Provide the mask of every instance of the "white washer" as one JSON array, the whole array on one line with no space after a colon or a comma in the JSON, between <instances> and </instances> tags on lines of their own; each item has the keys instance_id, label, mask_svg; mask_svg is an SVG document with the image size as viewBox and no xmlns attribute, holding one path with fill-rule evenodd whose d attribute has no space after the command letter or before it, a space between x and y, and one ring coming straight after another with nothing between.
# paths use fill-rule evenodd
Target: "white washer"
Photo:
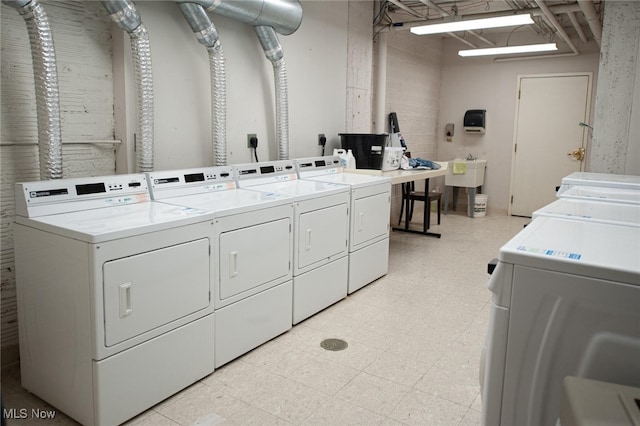
<instances>
[{"instance_id":1,"label":"white washer","mask_svg":"<svg viewBox=\"0 0 640 426\"><path fill-rule=\"evenodd\" d=\"M384 275L388 272L390 204L391 192L391 179L387 178L344 172L338 156L327 156L299 159L295 161L300 179L348 185L351 189L351 199L348 290L349 294L361 288Z\"/></svg>"},{"instance_id":2,"label":"white washer","mask_svg":"<svg viewBox=\"0 0 640 426\"><path fill-rule=\"evenodd\" d=\"M213 242L214 263L213 286L216 317L215 332L215 364L216 368L226 363L284 332L292 328L292 308L293 198L281 194L256 192L237 188L232 168L227 166L196 169L153 172L147 173L153 200L207 211L213 215L215 225L208 236Z\"/></svg>"},{"instance_id":3,"label":"white washer","mask_svg":"<svg viewBox=\"0 0 640 426\"><path fill-rule=\"evenodd\" d=\"M577 220L582 220L623 225L628 226L640 226L640 205L602 202L585 199L561 198L532 213L532 219L545 216L563 218Z\"/></svg>"},{"instance_id":4,"label":"white washer","mask_svg":"<svg viewBox=\"0 0 640 426\"><path fill-rule=\"evenodd\" d=\"M147 409L214 371L214 306L212 301L210 239L213 219L201 210L172 206L150 201L146 177L142 174L16 183L16 221L14 231L22 386L84 425L119 424Z\"/></svg>"},{"instance_id":5,"label":"white washer","mask_svg":"<svg viewBox=\"0 0 640 426\"><path fill-rule=\"evenodd\" d=\"M483 425L554 425L558 417L564 376L574 376L634 386L640 385L640 264L640 227L635 227L549 217L539 217L500 249L499 262L488 283L493 296L483 376Z\"/></svg>"},{"instance_id":6,"label":"white washer","mask_svg":"<svg viewBox=\"0 0 640 426\"><path fill-rule=\"evenodd\" d=\"M585 172L574 172L563 178L557 194L561 194L568 189L575 186L583 186L600 187L624 189L640 190L640 176Z\"/></svg>"},{"instance_id":7,"label":"white washer","mask_svg":"<svg viewBox=\"0 0 640 426\"><path fill-rule=\"evenodd\" d=\"M293 269L293 324L296 324L347 296L348 284L349 212L350 198L350 188L346 185L302 180L298 179L293 159L279 161L248 164L235 166L239 187L269 193L280 193L293 197L294 202Z\"/></svg>"}]
</instances>

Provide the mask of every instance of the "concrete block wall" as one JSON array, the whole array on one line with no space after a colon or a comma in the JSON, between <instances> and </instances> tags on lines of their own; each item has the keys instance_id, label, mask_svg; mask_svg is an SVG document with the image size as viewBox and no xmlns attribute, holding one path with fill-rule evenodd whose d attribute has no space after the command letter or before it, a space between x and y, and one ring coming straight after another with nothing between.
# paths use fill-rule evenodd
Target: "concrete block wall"
<instances>
[{"instance_id":1,"label":"concrete block wall","mask_svg":"<svg viewBox=\"0 0 640 426\"><path fill-rule=\"evenodd\" d=\"M63 177L72 177L113 174L115 170L115 144L86 142L113 140L113 92L111 54L111 26L99 2L64 1L42 1L51 24L57 58L61 111L63 150ZM0 100L1 120L0 151L0 241L1 247L0 276L2 366L17 360L18 333L13 245L14 195L14 183L18 182L40 180L37 141L37 123L32 65L26 25L15 9L1 5L1 93Z\"/></svg>"},{"instance_id":2,"label":"concrete block wall","mask_svg":"<svg viewBox=\"0 0 640 426\"><path fill-rule=\"evenodd\" d=\"M390 31L387 36L387 74L385 110L387 117L390 112L396 112L401 133L413 158L437 160L437 139L436 130L439 119L442 59L442 41L440 37L421 37L406 31ZM396 222L400 211L401 199L401 186L395 184L392 195L392 223ZM422 215L422 203L416 203L415 220L419 222ZM430 184L431 188L445 189L439 179L431 179ZM425 185L421 182L416 182L416 189L422 190Z\"/></svg>"}]
</instances>

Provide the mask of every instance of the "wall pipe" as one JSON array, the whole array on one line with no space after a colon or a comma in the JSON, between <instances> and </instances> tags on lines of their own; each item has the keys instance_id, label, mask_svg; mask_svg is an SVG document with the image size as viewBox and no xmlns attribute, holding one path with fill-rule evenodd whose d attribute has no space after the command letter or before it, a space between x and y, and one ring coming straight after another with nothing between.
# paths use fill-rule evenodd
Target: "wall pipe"
<instances>
[{"instance_id":1,"label":"wall pipe","mask_svg":"<svg viewBox=\"0 0 640 426\"><path fill-rule=\"evenodd\" d=\"M594 4L592 0L579 0L578 4L583 13L596 42L599 47L601 46L602 32L602 24L595 10Z\"/></svg>"},{"instance_id":2,"label":"wall pipe","mask_svg":"<svg viewBox=\"0 0 640 426\"><path fill-rule=\"evenodd\" d=\"M178 2L178 6L199 42L205 47L209 55L211 85L212 155L214 165L226 165L227 161L226 124L226 76L224 55L216 28L209 18L203 6L199 4L187 2Z\"/></svg>"},{"instance_id":3,"label":"wall pipe","mask_svg":"<svg viewBox=\"0 0 640 426\"><path fill-rule=\"evenodd\" d=\"M52 33L47 16L41 4L36 0L24 0L16 1L2 0L3 3L16 9L23 18L27 27L31 48L34 76L38 130L38 136L40 171L40 179L62 179L62 148L60 110L57 65Z\"/></svg>"},{"instance_id":4,"label":"wall pipe","mask_svg":"<svg viewBox=\"0 0 640 426\"><path fill-rule=\"evenodd\" d=\"M587 39L585 34L574 12L568 12L567 15L568 16L570 21L574 27L580 39L583 43L587 43Z\"/></svg>"},{"instance_id":5,"label":"wall pipe","mask_svg":"<svg viewBox=\"0 0 640 426\"><path fill-rule=\"evenodd\" d=\"M102 0L101 3L110 15L110 17L117 25L128 33L130 37L133 59L133 63L137 92L138 133L141 143L137 145L137 166L139 172L153 171L154 163L153 153L154 123L154 109L153 80L151 58L151 52L148 33L142 22L138 11L130 0Z\"/></svg>"},{"instance_id":6,"label":"wall pipe","mask_svg":"<svg viewBox=\"0 0 640 426\"><path fill-rule=\"evenodd\" d=\"M289 159L289 141L288 108L288 95L286 65L284 58L284 54L279 42L274 28L267 26L255 26L254 30L268 60L272 63L274 71L275 94L276 104L276 137L278 144L278 160L284 160Z\"/></svg>"}]
</instances>

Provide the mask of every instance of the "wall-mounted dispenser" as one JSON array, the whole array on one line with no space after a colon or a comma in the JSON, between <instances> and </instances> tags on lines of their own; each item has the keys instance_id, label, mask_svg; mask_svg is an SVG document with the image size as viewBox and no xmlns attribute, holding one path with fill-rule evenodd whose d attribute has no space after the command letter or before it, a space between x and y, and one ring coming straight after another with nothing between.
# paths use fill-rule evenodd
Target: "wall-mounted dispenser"
<instances>
[{"instance_id":1,"label":"wall-mounted dispenser","mask_svg":"<svg viewBox=\"0 0 640 426\"><path fill-rule=\"evenodd\" d=\"M454 123L447 123L445 127L445 133L447 142L452 142L452 141L454 134Z\"/></svg>"},{"instance_id":2,"label":"wall-mounted dispenser","mask_svg":"<svg viewBox=\"0 0 640 426\"><path fill-rule=\"evenodd\" d=\"M469 110L465 112L464 119L464 129L465 133L478 134L484 134L486 125L486 110Z\"/></svg>"}]
</instances>

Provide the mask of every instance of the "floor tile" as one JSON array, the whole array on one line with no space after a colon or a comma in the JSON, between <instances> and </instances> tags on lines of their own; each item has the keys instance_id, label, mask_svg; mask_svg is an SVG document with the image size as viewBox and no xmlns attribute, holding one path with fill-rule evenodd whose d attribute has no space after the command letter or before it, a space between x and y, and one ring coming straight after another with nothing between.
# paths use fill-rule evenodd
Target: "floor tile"
<instances>
[{"instance_id":1,"label":"floor tile","mask_svg":"<svg viewBox=\"0 0 640 426\"><path fill-rule=\"evenodd\" d=\"M307 426L347 425L354 426L367 426L380 425L387 419L382 415L343 400L332 398L302 423L302 425Z\"/></svg>"},{"instance_id":2,"label":"floor tile","mask_svg":"<svg viewBox=\"0 0 640 426\"><path fill-rule=\"evenodd\" d=\"M386 415L390 413L398 402L409 392L409 388L375 376L365 373L361 373L335 395L336 397L347 401L382 415Z\"/></svg>"},{"instance_id":3,"label":"floor tile","mask_svg":"<svg viewBox=\"0 0 640 426\"><path fill-rule=\"evenodd\" d=\"M441 398L427 394L417 390L414 390L406 395L388 416L392 419L408 425L457 425L464 417L469 408Z\"/></svg>"},{"instance_id":4,"label":"floor tile","mask_svg":"<svg viewBox=\"0 0 640 426\"><path fill-rule=\"evenodd\" d=\"M423 362L411 356L405 356L393 353L385 352L364 370L367 373L390 381L408 387L412 387L429 369L431 365Z\"/></svg>"},{"instance_id":5,"label":"floor tile","mask_svg":"<svg viewBox=\"0 0 640 426\"><path fill-rule=\"evenodd\" d=\"M342 364L323 357L314 357L302 366L288 373L287 377L293 380L330 395L334 395L361 372L351 367Z\"/></svg>"}]
</instances>

